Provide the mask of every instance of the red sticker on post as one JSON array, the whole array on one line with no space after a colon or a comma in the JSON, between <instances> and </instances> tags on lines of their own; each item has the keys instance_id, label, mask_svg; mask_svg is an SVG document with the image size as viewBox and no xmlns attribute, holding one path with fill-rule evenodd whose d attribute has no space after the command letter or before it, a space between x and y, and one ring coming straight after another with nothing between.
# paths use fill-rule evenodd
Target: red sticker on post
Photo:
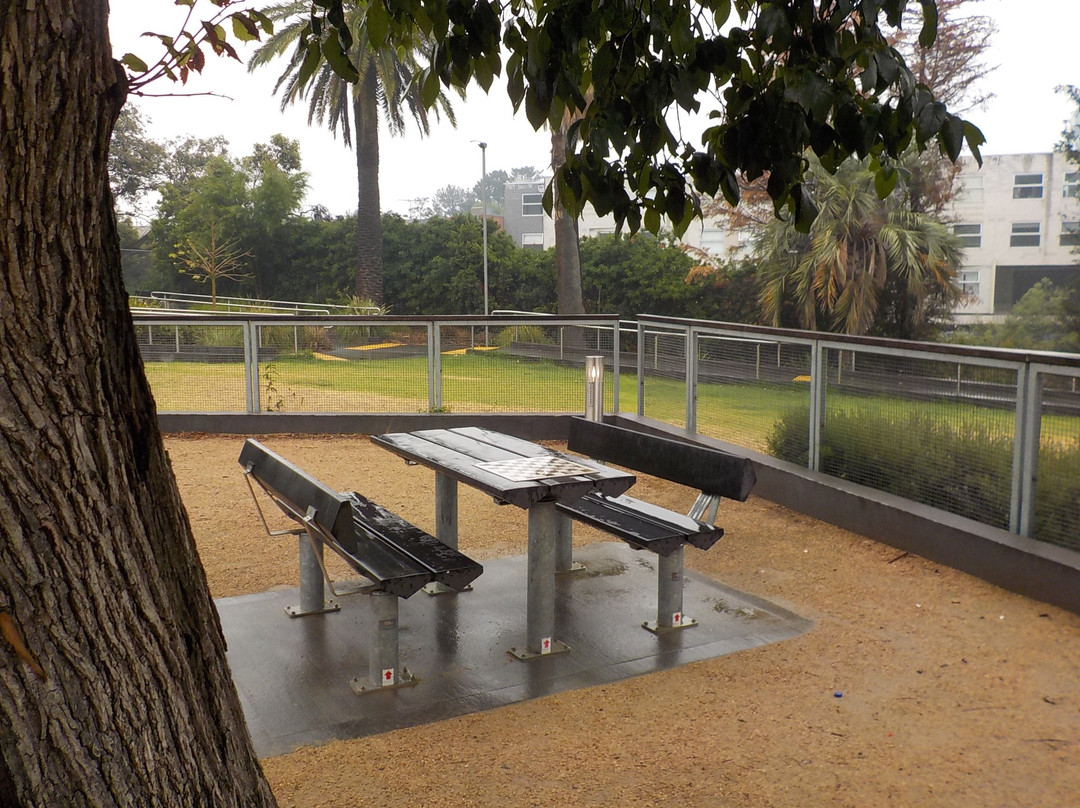
<instances>
[{"instance_id":1,"label":"red sticker on post","mask_svg":"<svg viewBox=\"0 0 1080 808\"><path fill-rule=\"evenodd\" d=\"M672 616L672 623L673 627L681 627L683 618L683 614L680 612L675 612Z\"/></svg>"},{"instance_id":2,"label":"red sticker on post","mask_svg":"<svg viewBox=\"0 0 1080 808\"><path fill-rule=\"evenodd\" d=\"M542 654L550 654L552 649L552 638L548 637L542 638L540 652Z\"/></svg>"},{"instance_id":3,"label":"red sticker on post","mask_svg":"<svg viewBox=\"0 0 1080 808\"><path fill-rule=\"evenodd\" d=\"M382 670L381 686L391 686L395 684L395 669L391 668Z\"/></svg>"}]
</instances>

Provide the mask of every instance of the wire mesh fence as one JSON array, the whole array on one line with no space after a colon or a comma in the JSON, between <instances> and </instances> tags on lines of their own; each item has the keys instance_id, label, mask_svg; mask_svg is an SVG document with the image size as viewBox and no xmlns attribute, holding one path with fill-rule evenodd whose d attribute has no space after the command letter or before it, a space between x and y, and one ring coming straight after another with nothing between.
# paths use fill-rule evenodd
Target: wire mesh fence
<instances>
[{"instance_id":1,"label":"wire mesh fence","mask_svg":"<svg viewBox=\"0 0 1080 808\"><path fill-rule=\"evenodd\" d=\"M687 375L687 352L688 336L684 329L673 329L657 326L637 329L638 388L639 394L638 412L644 416L679 426L686 427Z\"/></svg>"},{"instance_id":2,"label":"wire mesh fence","mask_svg":"<svg viewBox=\"0 0 1080 808\"><path fill-rule=\"evenodd\" d=\"M696 429L699 433L769 454L773 453L770 444L778 438L777 427L790 413L809 412L810 345L775 339L752 339L702 333L696 338L697 376ZM803 463L807 444L803 431Z\"/></svg>"},{"instance_id":3,"label":"wire mesh fence","mask_svg":"<svg viewBox=\"0 0 1080 808\"><path fill-rule=\"evenodd\" d=\"M1036 539L1080 550L1080 390L1080 373L1069 375L1047 371L1042 374L1039 407L1041 412L1036 479L1034 489L1034 522L1031 535Z\"/></svg>"},{"instance_id":4,"label":"wire mesh fence","mask_svg":"<svg viewBox=\"0 0 1080 808\"><path fill-rule=\"evenodd\" d=\"M136 316L136 335L160 413L384 413L446 411L461 413L582 413L585 406L585 357L605 358L604 411L629 411L991 525L1080 551L1080 363L1066 358L1040 364L1023 355L937 346L937 350L899 349L869 340L846 341L772 329L734 328L670 318L648 319L620 328L614 317L586 320L536 317L504 319L345 317L179 317L175 314Z\"/></svg>"},{"instance_id":5,"label":"wire mesh fence","mask_svg":"<svg viewBox=\"0 0 1080 808\"><path fill-rule=\"evenodd\" d=\"M329 320L296 326L256 324L257 346L258 402L260 411L309 413L356 412L378 413L427 411L429 407L429 369L428 330L426 326L392 322L377 326Z\"/></svg>"},{"instance_id":6,"label":"wire mesh fence","mask_svg":"<svg viewBox=\"0 0 1080 808\"><path fill-rule=\"evenodd\" d=\"M135 330L147 377L159 412L245 412L248 408L243 324L162 320L155 323L137 324Z\"/></svg>"},{"instance_id":7,"label":"wire mesh fence","mask_svg":"<svg viewBox=\"0 0 1080 808\"><path fill-rule=\"evenodd\" d=\"M439 410L455 412L579 412L583 410L585 356L603 355L607 367L612 369L615 350L615 325L594 325L536 321L488 325L439 325ZM606 403L613 408L612 378L609 372L605 392Z\"/></svg>"},{"instance_id":8,"label":"wire mesh fence","mask_svg":"<svg viewBox=\"0 0 1080 808\"><path fill-rule=\"evenodd\" d=\"M1013 465L1017 379L1015 369L983 367L896 352L878 353L862 349L831 349L826 352L825 372L827 376L819 471L1004 529L1009 528Z\"/></svg>"}]
</instances>

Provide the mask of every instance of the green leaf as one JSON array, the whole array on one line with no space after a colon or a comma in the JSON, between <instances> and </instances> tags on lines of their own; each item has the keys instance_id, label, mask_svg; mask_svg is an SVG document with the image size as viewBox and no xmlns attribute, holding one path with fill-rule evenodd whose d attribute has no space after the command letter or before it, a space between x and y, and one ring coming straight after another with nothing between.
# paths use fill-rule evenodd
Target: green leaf
<instances>
[{"instance_id":1,"label":"green leaf","mask_svg":"<svg viewBox=\"0 0 1080 808\"><path fill-rule=\"evenodd\" d=\"M144 73L148 71L148 66L144 61L134 54L130 53L126 53L121 59L120 62L134 72L139 73Z\"/></svg>"},{"instance_id":2,"label":"green leaf","mask_svg":"<svg viewBox=\"0 0 1080 808\"><path fill-rule=\"evenodd\" d=\"M794 209L794 222L796 231L800 233L809 233L812 225L818 215L818 208L807 192L804 186L800 183L792 190L791 197Z\"/></svg>"},{"instance_id":3,"label":"green leaf","mask_svg":"<svg viewBox=\"0 0 1080 808\"><path fill-rule=\"evenodd\" d=\"M439 95L441 88L439 77L437 72L429 68L424 71L421 86L421 100L425 107L429 107L433 106Z\"/></svg>"},{"instance_id":4,"label":"green leaf","mask_svg":"<svg viewBox=\"0 0 1080 808\"><path fill-rule=\"evenodd\" d=\"M655 235L659 233L661 222L661 218L659 212L654 208L650 206L644 211L644 226L647 231Z\"/></svg>"},{"instance_id":5,"label":"green leaf","mask_svg":"<svg viewBox=\"0 0 1080 808\"><path fill-rule=\"evenodd\" d=\"M297 81L300 86L304 86L315 72L322 60L322 51L318 39L312 39L307 44L305 56L298 72Z\"/></svg>"},{"instance_id":6,"label":"green leaf","mask_svg":"<svg viewBox=\"0 0 1080 808\"><path fill-rule=\"evenodd\" d=\"M241 41L254 41L259 39L259 35L258 28L254 22L241 14L234 14L231 19L234 36Z\"/></svg>"},{"instance_id":7,"label":"green leaf","mask_svg":"<svg viewBox=\"0 0 1080 808\"><path fill-rule=\"evenodd\" d=\"M919 112L916 123L917 132L920 142L925 142L937 134L946 120L948 113L945 106L939 102L935 101L925 105Z\"/></svg>"},{"instance_id":8,"label":"green leaf","mask_svg":"<svg viewBox=\"0 0 1080 808\"><path fill-rule=\"evenodd\" d=\"M368 4L364 19L364 23L368 38L374 49L379 50L386 42L390 24L390 20L384 5L376 2Z\"/></svg>"},{"instance_id":9,"label":"green leaf","mask_svg":"<svg viewBox=\"0 0 1080 808\"><path fill-rule=\"evenodd\" d=\"M341 41L335 33L331 31L331 34L322 45L322 52L333 71L344 80L353 83L358 82L360 77L357 70L343 50Z\"/></svg>"},{"instance_id":10,"label":"green leaf","mask_svg":"<svg viewBox=\"0 0 1080 808\"><path fill-rule=\"evenodd\" d=\"M885 199L892 193L896 186L899 178L899 173L895 167L881 167L874 174L875 189L877 194L880 199Z\"/></svg>"},{"instance_id":11,"label":"green leaf","mask_svg":"<svg viewBox=\"0 0 1080 808\"><path fill-rule=\"evenodd\" d=\"M979 147L986 142L984 135L979 128L969 122L963 121L963 127L964 137L971 152L980 167L983 163Z\"/></svg>"},{"instance_id":12,"label":"green leaf","mask_svg":"<svg viewBox=\"0 0 1080 808\"><path fill-rule=\"evenodd\" d=\"M934 0L921 0L924 21L919 37L919 44L924 48L930 48L934 43L937 37L938 19L938 12Z\"/></svg>"},{"instance_id":13,"label":"green leaf","mask_svg":"<svg viewBox=\"0 0 1080 808\"><path fill-rule=\"evenodd\" d=\"M963 121L959 117L949 114L939 133L940 141L951 161L955 163L960 154L964 139Z\"/></svg>"}]
</instances>

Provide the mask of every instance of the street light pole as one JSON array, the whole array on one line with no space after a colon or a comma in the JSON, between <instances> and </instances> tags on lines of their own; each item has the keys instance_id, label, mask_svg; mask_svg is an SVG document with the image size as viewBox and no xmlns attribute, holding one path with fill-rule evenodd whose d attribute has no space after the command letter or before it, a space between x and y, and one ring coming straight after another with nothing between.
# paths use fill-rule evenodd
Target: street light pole
<instances>
[{"instance_id":1,"label":"street light pole","mask_svg":"<svg viewBox=\"0 0 1080 808\"><path fill-rule=\"evenodd\" d=\"M482 154L482 223L483 277L484 299L484 316L488 315L490 311L488 293L488 245L487 241L488 211L486 176L486 142L479 142Z\"/></svg>"}]
</instances>

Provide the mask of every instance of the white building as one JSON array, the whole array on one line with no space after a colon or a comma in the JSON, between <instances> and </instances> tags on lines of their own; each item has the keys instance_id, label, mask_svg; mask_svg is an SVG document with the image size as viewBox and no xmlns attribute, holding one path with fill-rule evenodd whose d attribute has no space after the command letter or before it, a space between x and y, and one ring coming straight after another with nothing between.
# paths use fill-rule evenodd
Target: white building
<instances>
[{"instance_id":1,"label":"white building","mask_svg":"<svg viewBox=\"0 0 1080 808\"><path fill-rule=\"evenodd\" d=\"M1073 250L1080 245L1080 170L1060 153L985 156L981 170L971 157L962 158L959 178L962 189L947 212L956 234L963 240L967 255L959 277L967 297L955 312L957 323L972 322L1006 314L1025 292L1044 277L1060 284L1080 270L1080 258Z\"/></svg>"},{"instance_id":2,"label":"white building","mask_svg":"<svg viewBox=\"0 0 1080 808\"><path fill-rule=\"evenodd\" d=\"M971 157L961 158L960 191L945 214L967 250L959 279L965 297L954 313L957 323L969 323L1003 316L1033 285L1045 277L1060 284L1080 270L1080 255L1073 251L1080 246L1080 168L1066 160L1064 153L1050 153L986 156L981 170ZM541 201L547 180L507 183L505 207L506 229L519 245L546 249L554 245L554 222L544 214ZM750 231L730 231L721 219L693 223L681 241L725 259L746 255ZM616 232L613 218L599 216L588 206L578 223L581 238Z\"/></svg>"}]
</instances>

